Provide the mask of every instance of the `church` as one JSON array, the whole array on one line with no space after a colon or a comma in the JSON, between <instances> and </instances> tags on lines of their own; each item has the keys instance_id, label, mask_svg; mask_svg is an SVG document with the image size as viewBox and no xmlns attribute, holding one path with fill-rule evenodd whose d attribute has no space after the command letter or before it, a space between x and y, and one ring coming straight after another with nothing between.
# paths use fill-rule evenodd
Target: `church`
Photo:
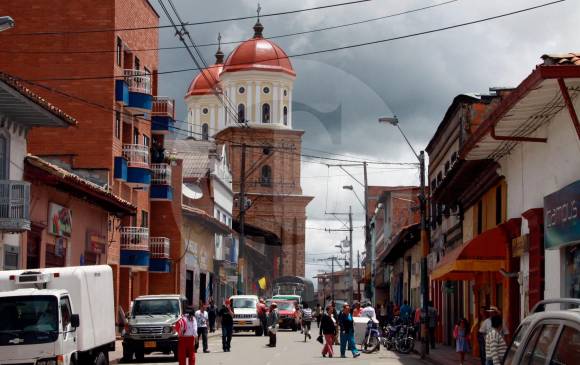
<instances>
[{"instance_id":1,"label":"church","mask_svg":"<svg viewBox=\"0 0 580 365\"><path fill-rule=\"evenodd\" d=\"M215 57L215 63L202 70L193 80L185 96L187 108L187 129L190 136L196 139L208 140L225 147L232 171L233 189L236 199L234 206L234 227L239 233L243 227L245 239L244 247L240 246L239 272L246 278L289 276L305 276L305 233L306 207L313 197L303 195L300 182L301 170L301 147L303 131L293 128L292 113L292 94L296 74L287 55L281 47L263 36L264 29L258 17L253 37L241 43L226 57L219 47Z\"/></svg>"}]
</instances>

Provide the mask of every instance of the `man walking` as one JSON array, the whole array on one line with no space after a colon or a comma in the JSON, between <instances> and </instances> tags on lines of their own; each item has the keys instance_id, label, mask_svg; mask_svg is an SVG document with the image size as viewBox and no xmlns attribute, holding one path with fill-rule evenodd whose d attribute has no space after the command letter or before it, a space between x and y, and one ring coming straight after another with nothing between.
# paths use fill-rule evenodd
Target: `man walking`
<instances>
[{"instance_id":1,"label":"man walking","mask_svg":"<svg viewBox=\"0 0 580 365\"><path fill-rule=\"evenodd\" d=\"M209 332L211 333L215 332L215 326L217 313L217 309L214 302L213 297L209 302L209 306L207 310L208 314L209 324Z\"/></svg>"},{"instance_id":2,"label":"man walking","mask_svg":"<svg viewBox=\"0 0 580 365\"><path fill-rule=\"evenodd\" d=\"M178 361L179 365L195 365L195 342L197 334L197 325L193 309L192 308L188 308L185 315L180 318L176 323L176 330L179 336L178 343Z\"/></svg>"},{"instance_id":3,"label":"man walking","mask_svg":"<svg viewBox=\"0 0 580 365\"><path fill-rule=\"evenodd\" d=\"M267 345L269 347L276 347L277 338L276 335L279 316L276 302L273 302L270 307L270 310L268 316L268 333L270 341Z\"/></svg>"},{"instance_id":4,"label":"man walking","mask_svg":"<svg viewBox=\"0 0 580 365\"><path fill-rule=\"evenodd\" d=\"M350 306L346 303L345 303L341 312L338 317L338 322L340 326L340 346L341 358L346 358L346 353L347 343L352 353L354 358L361 356L357 349L354 338L354 323L352 315L350 311Z\"/></svg>"},{"instance_id":5,"label":"man walking","mask_svg":"<svg viewBox=\"0 0 580 365\"><path fill-rule=\"evenodd\" d=\"M230 352L231 348L231 341L233 333L233 323L234 311L230 299L226 299L222 307L218 313L221 318L222 334L222 347L224 352Z\"/></svg>"},{"instance_id":6,"label":"man walking","mask_svg":"<svg viewBox=\"0 0 580 365\"><path fill-rule=\"evenodd\" d=\"M267 307L263 298L260 298L259 301L257 308L257 314L262 328L262 332L263 336L267 336L268 334L267 313Z\"/></svg>"},{"instance_id":7,"label":"man walking","mask_svg":"<svg viewBox=\"0 0 580 365\"><path fill-rule=\"evenodd\" d=\"M206 310L206 305L202 303L199 310L195 311L195 317L197 324L197 331L198 339L200 336L203 344L203 353L209 353L208 346L208 313ZM199 345L199 339L195 345L195 352L197 352Z\"/></svg>"}]
</instances>

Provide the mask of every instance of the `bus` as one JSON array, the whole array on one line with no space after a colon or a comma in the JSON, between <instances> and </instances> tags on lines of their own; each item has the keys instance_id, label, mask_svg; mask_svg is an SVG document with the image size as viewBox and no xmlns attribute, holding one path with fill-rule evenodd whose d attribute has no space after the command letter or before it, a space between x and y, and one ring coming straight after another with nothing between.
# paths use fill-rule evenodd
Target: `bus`
<instances>
[{"instance_id":1,"label":"bus","mask_svg":"<svg viewBox=\"0 0 580 365\"><path fill-rule=\"evenodd\" d=\"M296 298L301 303L308 303L309 306L315 306L314 289L312 281L302 277L294 276L283 276L274 280L273 287L273 298L286 299L292 299Z\"/></svg>"}]
</instances>

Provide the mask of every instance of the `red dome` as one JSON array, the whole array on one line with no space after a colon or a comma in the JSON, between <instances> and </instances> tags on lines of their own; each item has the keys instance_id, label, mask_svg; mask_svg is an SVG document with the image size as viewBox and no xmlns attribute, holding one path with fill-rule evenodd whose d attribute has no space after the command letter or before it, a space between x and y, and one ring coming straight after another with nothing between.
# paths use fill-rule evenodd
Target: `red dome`
<instances>
[{"instance_id":1,"label":"red dome","mask_svg":"<svg viewBox=\"0 0 580 365\"><path fill-rule=\"evenodd\" d=\"M275 43L263 38L261 32L263 28L258 22L254 28L256 31L254 37L242 43L230 54L225 63L223 72L232 72L252 70L264 71L283 72L292 76L296 76L290 61L286 53Z\"/></svg>"},{"instance_id":2,"label":"red dome","mask_svg":"<svg viewBox=\"0 0 580 365\"><path fill-rule=\"evenodd\" d=\"M196 76L191 83L185 96L213 94L215 87L219 81L219 76L223 68L223 64L214 64L205 69Z\"/></svg>"}]
</instances>

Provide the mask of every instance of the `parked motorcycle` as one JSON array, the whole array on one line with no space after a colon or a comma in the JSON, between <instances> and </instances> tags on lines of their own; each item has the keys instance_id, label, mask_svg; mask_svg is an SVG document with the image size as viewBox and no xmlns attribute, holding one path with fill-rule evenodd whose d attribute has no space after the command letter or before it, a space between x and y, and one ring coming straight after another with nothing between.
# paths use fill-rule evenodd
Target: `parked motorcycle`
<instances>
[{"instance_id":1,"label":"parked motorcycle","mask_svg":"<svg viewBox=\"0 0 580 365\"><path fill-rule=\"evenodd\" d=\"M397 351L403 354L407 354L414 350L415 337L415 328L411 325L402 325L398 332L395 342L395 347Z\"/></svg>"},{"instance_id":2,"label":"parked motorcycle","mask_svg":"<svg viewBox=\"0 0 580 365\"><path fill-rule=\"evenodd\" d=\"M367 327L364 340L362 346L362 353L371 353L380 349L381 342L384 342L383 334L379 326L371 320L367 323Z\"/></svg>"}]
</instances>

